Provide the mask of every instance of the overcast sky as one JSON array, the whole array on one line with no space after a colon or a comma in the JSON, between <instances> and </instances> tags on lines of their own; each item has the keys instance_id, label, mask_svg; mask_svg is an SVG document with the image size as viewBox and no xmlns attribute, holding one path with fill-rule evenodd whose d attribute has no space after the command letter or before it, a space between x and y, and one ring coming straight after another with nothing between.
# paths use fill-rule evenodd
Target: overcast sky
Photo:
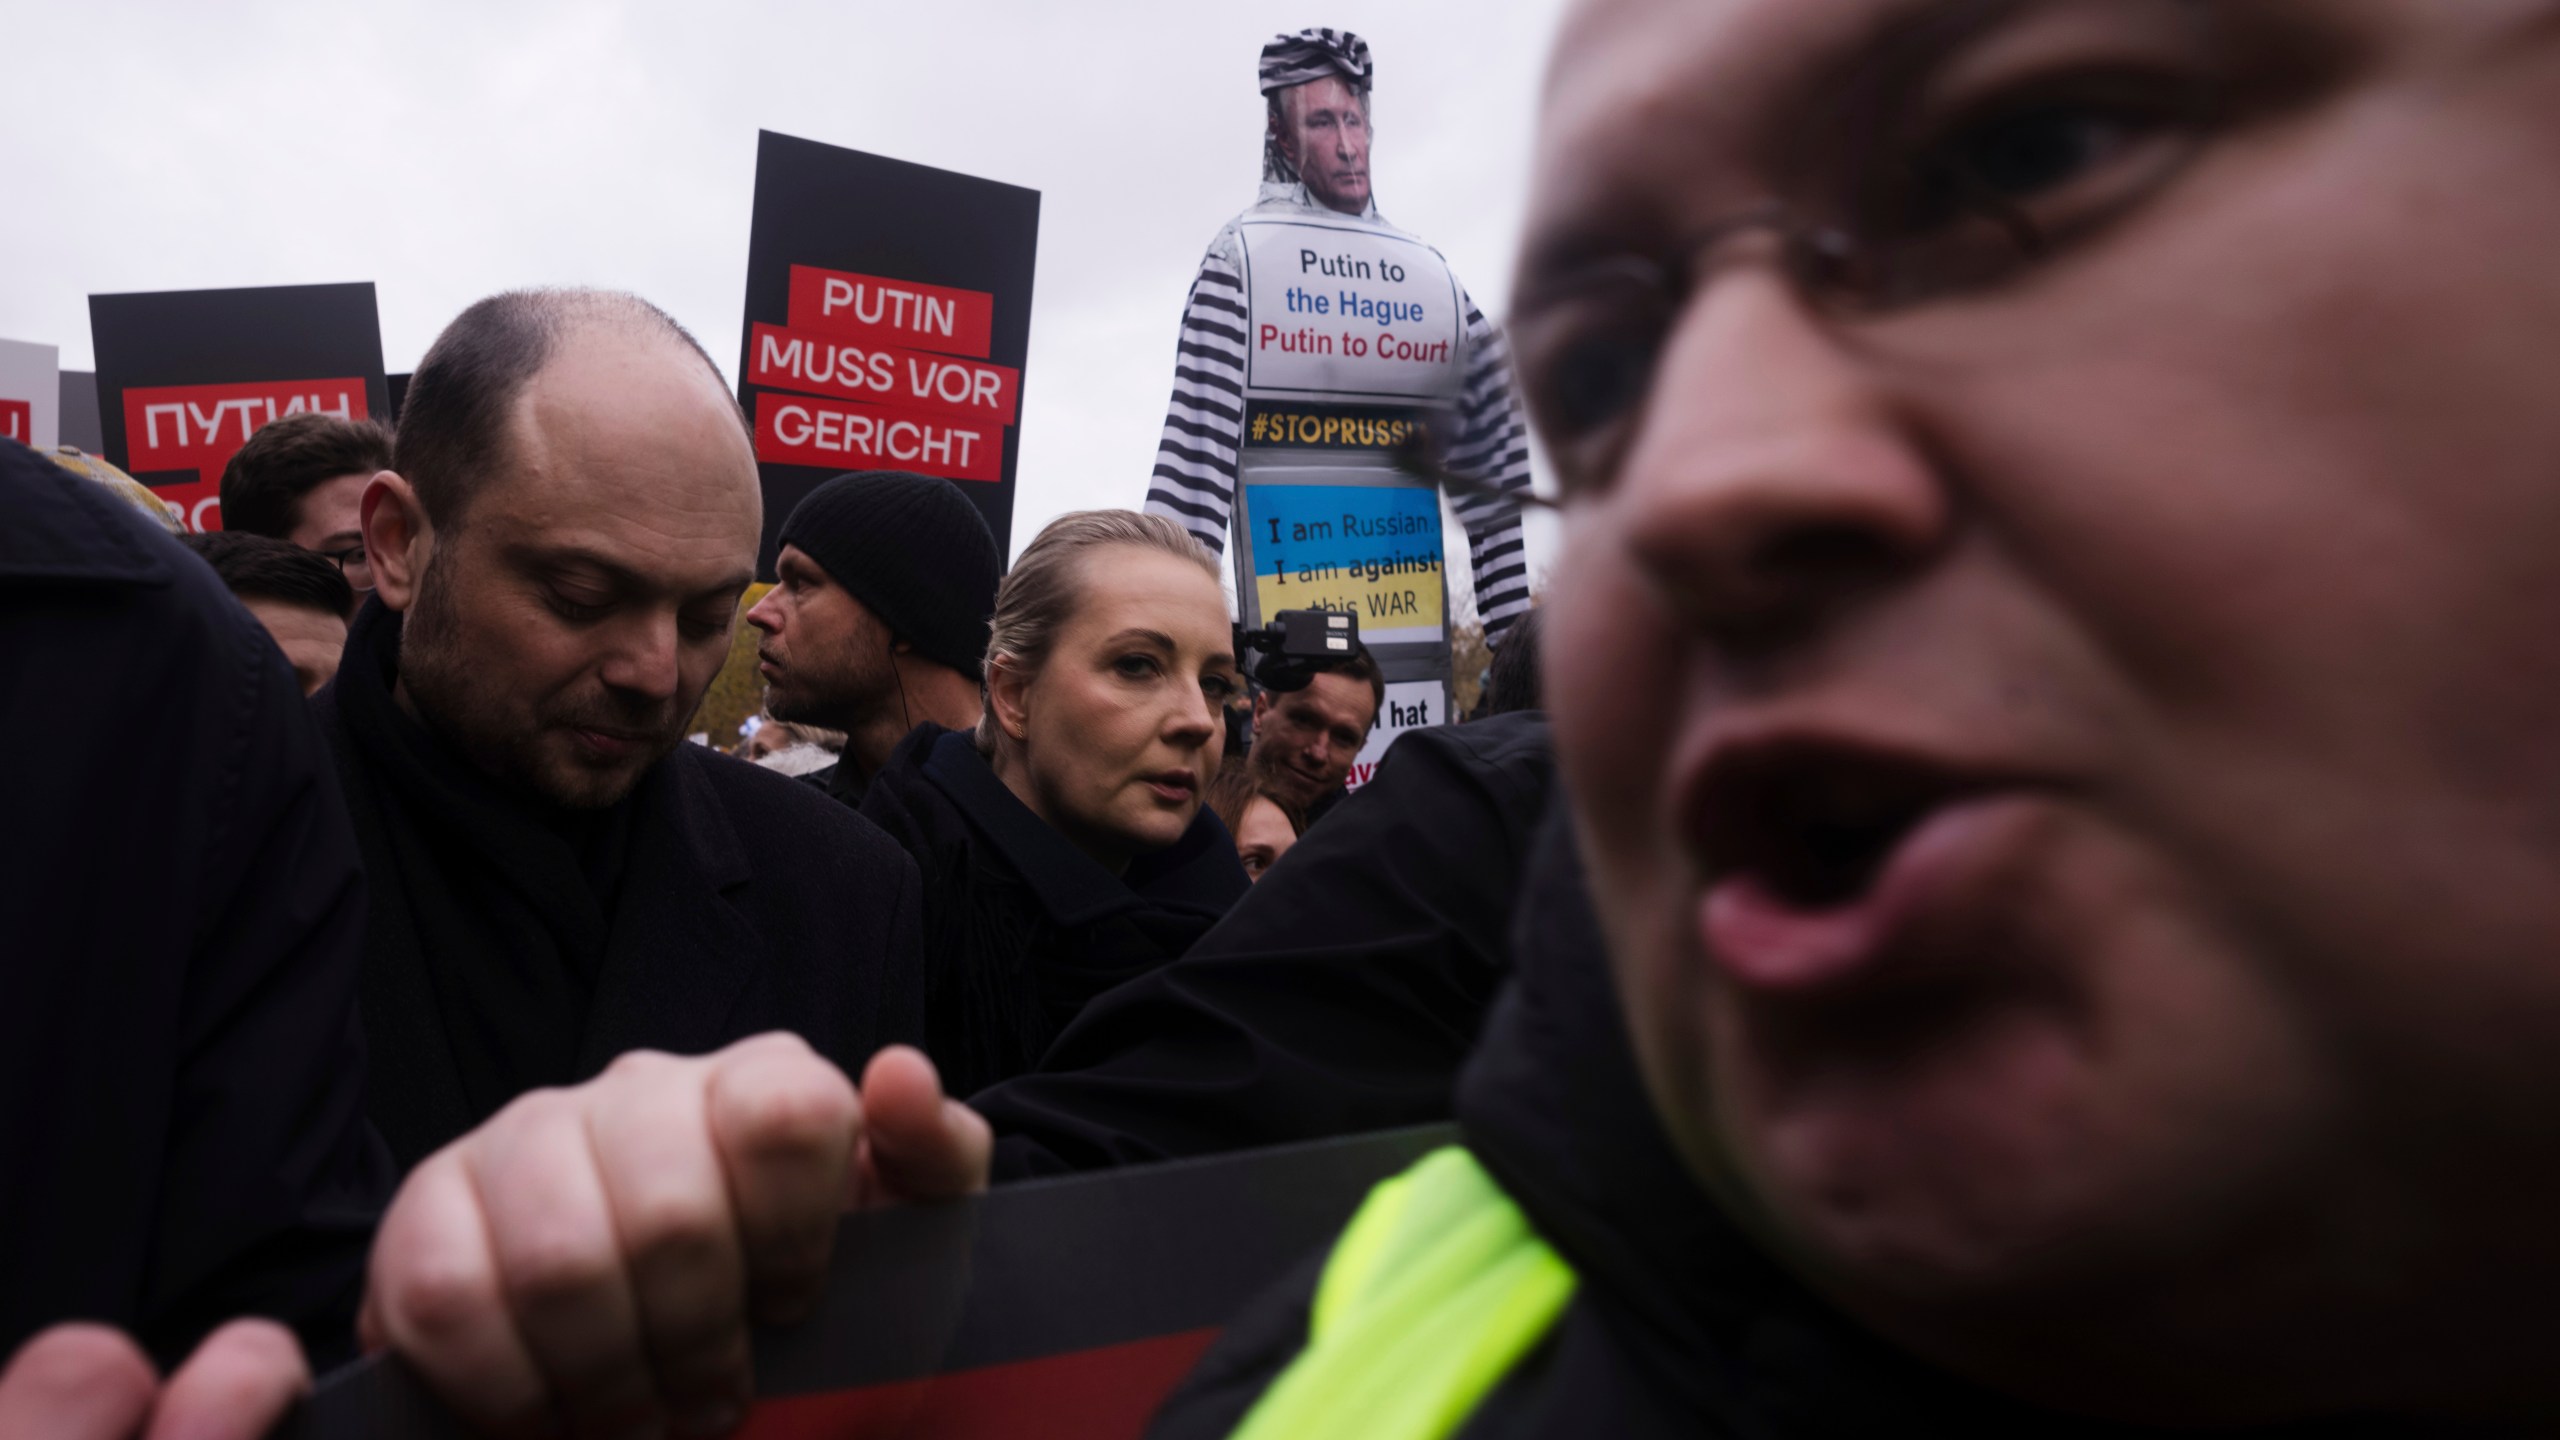
<instances>
[{"instance_id":1,"label":"overcast sky","mask_svg":"<svg viewBox=\"0 0 2560 1440\"><path fill-rule=\"evenodd\" d=\"M11 74L0 90L0 176L16 220L0 230L0 336L60 345L65 368L91 369L88 293L368 280L377 284L387 367L409 370L442 324L473 298L516 285L575 283L631 288L676 314L728 369L738 351L756 131L769 129L1028 186L1042 192L1039 259L1024 400L1016 547L1058 511L1141 501L1161 421L1180 306L1205 242L1255 194L1261 122L1255 56L1271 33L1328 24L1366 36L1377 60L1375 187L1383 215L1440 247L1481 305L1498 317L1513 260L1536 83L1561 0L1114 0L1088 5L970 0L702 5L391 0L362 4L0 0ZM1532 566L1543 570L1549 535L1535 529Z\"/></svg>"}]
</instances>

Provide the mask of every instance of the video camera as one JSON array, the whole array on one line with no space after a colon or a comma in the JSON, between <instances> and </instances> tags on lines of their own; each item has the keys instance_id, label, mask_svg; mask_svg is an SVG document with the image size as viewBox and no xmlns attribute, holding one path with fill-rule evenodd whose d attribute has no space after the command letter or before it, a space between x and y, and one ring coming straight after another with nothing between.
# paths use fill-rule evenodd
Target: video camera
<instances>
[{"instance_id":1,"label":"video camera","mask_svg":"<svg viewBox=\"0 0 2560 1440\"><path fill-rule=\"evenodd\" d=\"M1255 683L1272 692L1285 693L1306 689L1325 662L1343 660L1361 651L1356 615L1343 611L1301 609L1277 612L1270 626L1250 631L1239 625L1234 628L1235 654Z\"/></svg>"}]
</instances>

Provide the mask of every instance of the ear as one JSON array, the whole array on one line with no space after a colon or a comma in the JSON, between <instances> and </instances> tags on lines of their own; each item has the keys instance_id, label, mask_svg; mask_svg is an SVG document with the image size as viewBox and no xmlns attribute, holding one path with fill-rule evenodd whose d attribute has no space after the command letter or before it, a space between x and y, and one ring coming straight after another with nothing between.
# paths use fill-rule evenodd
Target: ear
<instances>
[{"instance_id":1,"label":"ear","mask_svg":"<svg viewBox=\"0 0 2560 1440\"><path fill-rule=\"evenodd\" d=\"M985 669L988 706L1002 732L1018 742L1026 740L1028 725L1028 698L1033 678L1014 664L1012 656L999 654L988 657Z\"/></svg>"},{"instance_id":2,"label":"ear","mask_svg":"<svg viewBox=\"0 0 2560 1440\"><path fill-rule=\"evenodd\" d=\"M1272 692L1268 690L1259 690L1254 693L1252 707L1254 719L1258 722L1268 713L1272 706Z\"/></svg>"},{"instance_id":3,"label":"ear","mask_svg":"<svg viewBox=\"0 0 2560 1440\"><path fill-rule=\"evenodd\" d=\"M389 609L405 613L414 603L436 541L432 529L410 483L393 471L385 470L375 474L360 499L360 530L375 580L375 593Z\"/></svg>"}]
</instances>

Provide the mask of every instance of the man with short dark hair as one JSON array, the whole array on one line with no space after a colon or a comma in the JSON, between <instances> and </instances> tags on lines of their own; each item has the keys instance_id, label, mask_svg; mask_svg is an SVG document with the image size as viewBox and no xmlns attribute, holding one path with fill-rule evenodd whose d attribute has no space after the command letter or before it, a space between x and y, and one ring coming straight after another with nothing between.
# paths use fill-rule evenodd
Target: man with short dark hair
<instances>
[{"instance_id":1,"label":"man with short dark hair","mask_svg":"<svg viewBox=\"0 0 2560 1440\"><path fill-rule=\"evenodd\" d=\"M310 696L335 676L346 639L348 614L353 608L353 592L341 569L324 557L281 540L228 530L181 536L179 540L208 564L236 599L257 619L293 666L303 694Z\"/></svg>"},{"instance_id":2,"label":"man with short dark hair","mask_svg":"<svg viewBox=\"0 0 2560 1440\"><path fill-rule=\"evenodd\" d=\"M767 685L767 708L777 719L843 731L847 737L840 761L806 777L849 805L856 806L900 739L921 723L966 731L978 725L982 707L981 669L1003 558L977 507L950 480L901 472L852 472L829 479L802 499L781 528L776 584L744 617L763 632L758 663Z\"/></svg>"},{"instance_id":3,"label":"man with short dark hair","mask_svg":"<svg viewBox=\"0 0 2560 1440\"><path fill-rule=\"evenodd\" d=\"M681 326L638 297L595 291L533 291L498 295L468 308L429 349L408 390L394 465L367 488L361 516L380 601L358 616L339 677L317 702L340 763L373 891L364 992L366 1031L377 1068L370 1112L404 1166L487 1118L523 1091L585 1079L626 1049L701 1052L763 1029L788 1028L849 1071L887 1041L920 1033L919 886L911 861L870 823L795 781L683 742L688 722L724 658L761 533L761 495L747 427L717 370Z\"/></svg>"},{"instance_id":4,"label":"man with short dark hair","mask_svg":"<svg viewBox=\"0 0 2560 1440\"><path fill-rule=\"evenodd\" d=\"M372 581L361 550L359 501L372 476L391 466L392 442L388 428L373 420L351 420L320 411L283 416L259 428L225 466L220 486L222 529L278 539L331 557L357 591L369 591Z\"/></svg>"},{"instance_id":5,"label":"man with short dark hair","mask_svg":"<svg viewBox=\"0 0 2560 1440\"><path fill-rule=\"evenodd\" d=\"M1364 649L1346 658L1323 663L1308 686L1288 693L1257 689L1254 702L1253 743L1246 756L1264 786L1302 809L1311 827L1346 793L1345 782L1384 705L1384 682L1376 662Z\"/></svg>"}]
</instances>

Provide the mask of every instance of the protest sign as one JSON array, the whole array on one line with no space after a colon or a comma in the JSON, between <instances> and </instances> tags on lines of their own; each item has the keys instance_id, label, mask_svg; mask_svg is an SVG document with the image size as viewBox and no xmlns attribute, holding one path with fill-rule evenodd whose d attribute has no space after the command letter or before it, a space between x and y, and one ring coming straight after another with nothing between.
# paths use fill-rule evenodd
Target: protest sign
<instances>
[{"instance_id":1,"label":"protest sign","mask_svg":"<svg viewBox=\"0 0 2560 1440\"><path fill-rule=\"evenodd\" d=\"M1365 783L1385 749L1405 730L1446 722L1453 718L1444 531L1438 491L1399 474L1385 452L1414 420L1411 412L1388 419L1342 413L1343 407L1265 409L1257 404L1249 409L1249 425L1276 437L1242 451L1232 554L1244 624L1260 627L1281 610L1315 608L1357 614L1361 640L1378 664L1389 692L1346 783L1354 789Z\"/></svg>"},{"instance_id":2,"label":"protest sign","mask_svg":"<svg viewBox=\"0 0 2560 1440\"><path fill-rule=\"evenodd\" d=\"M1233 554L1247 623L1263 623L1280 608L1351 610L1391 689L1348 782L1356 789L1400 732L1451 718L1446 557L1438 492L1402 475L1393 458L1418 425L1450 426L1460 382L1466 300L1444 259L1419 239L1372 221L1296 206L1247 211L1233 226L1246 303L1243 430L1240 437Z\"/></svg>"},{"instance_id":3,"label":"protest sign","mask_svg":"<svg viewBox=\"0 0 2560 1440\"><path fill-rule=\"evenodd\" d=\"M902 470L952 478L977 505L1003 549L1010 553L1022 370L1027 348L1039 197L1036 191L763 131L759 142L739 380L741 401L753 423L767 509L760 570L771 577L781 523L811 487L845 470Z\"/></svg>"},{"instance_id":4,"label":"protest sign","mask_svg":"<svg viewBox=\"0 0 2560 1440\"><path fill-rule=\"evenodd\" d=\"M1257 217L1239 226L1252 328L1247 354L1247 387L1259 396L1366 397L1432 400L1454 392L1447 375L1463 335L1463 302L1453 276L1436 252L1413 237L1356 222Z\"/></svg>"},{"instance_id":5,"label":"protest sign","mask_svg":"<svg viewBox=\"0 0 2560 1440\"><path fill-rule=\"evenodd\" d=\"M1452 435L1467 362L1467 299L1443 258L1427 244L1370 216L1350 216L1266 193L1264 202L1236 218L1214 243L1195 288L1177 366L1177 386L1148 507L1219 541L1233 520L1232 553L1244 623L1258 627L1285 608L1320 608L1358 613L1361 634L1392 690L1349 781L1356 789L1401 730L1448 720L1451 708L1446 553L1437 491L1404 475L1396 455L1425 425ZM1219 474L1221 443L1233 445L1232 471Z\"/></svg>"},{"instance_id":6,"label":"protest sign","mask_svg":"<svg viewBox=\"0 0 2560 1440\"><path fill-rule=\"evenodd\" d=\"M388 402L374 289L370 283L93 295L90 306L104 455L178 508L190 530L219 529L219 482L224 465L259 426L287 414L320 411L353 419L386 414Z\"/></svg>"},{"instance_id":7,"label":"protest sign","mask_svg":"<svg viewBox=\"0 0 2560 1440\"><path fill-rule=\"evenodd\" d=\"M0 437L49 453L58 443L60 388L58 350L56 346L0 339Z\"/></svg>"},{"instance_id":8,"label":"protest sign","mask_svg":"<svg viewBox=\"0 0 2560 1440\"><path fill-rule=\"evenodd\" d=\"M1259 616L1306 608L1346 611L1358 615L1360 639L1370 647L1435 643L1440 639L1445 617L1441 524L1436 491L1414 485L1263 484L1247 486L1244 513L1258 567L1253 579Z\"/></svg>"},{"instance_id":9,"label":"protest sign","mask_svg":"<svg viewBox=\"0 0 2560 1440\"><path fill-rule=\"evenodd\" d=\"M1448 1126L1434 1126L997 1188L967 1200L852 1216L839 1224L825 1297L810 1320L756 1338L756 1405L737 1434L745 1440L848 1435L998 1440L1034 1435L1072 1440L1132 1440L1225 1324L1338 1236L1371 1188L1455 1137ZM403 1366L375 1359L328 1376L282 1430L290 1440L443 1440L463 1433Z\"/></svg>"}]
</instances>

